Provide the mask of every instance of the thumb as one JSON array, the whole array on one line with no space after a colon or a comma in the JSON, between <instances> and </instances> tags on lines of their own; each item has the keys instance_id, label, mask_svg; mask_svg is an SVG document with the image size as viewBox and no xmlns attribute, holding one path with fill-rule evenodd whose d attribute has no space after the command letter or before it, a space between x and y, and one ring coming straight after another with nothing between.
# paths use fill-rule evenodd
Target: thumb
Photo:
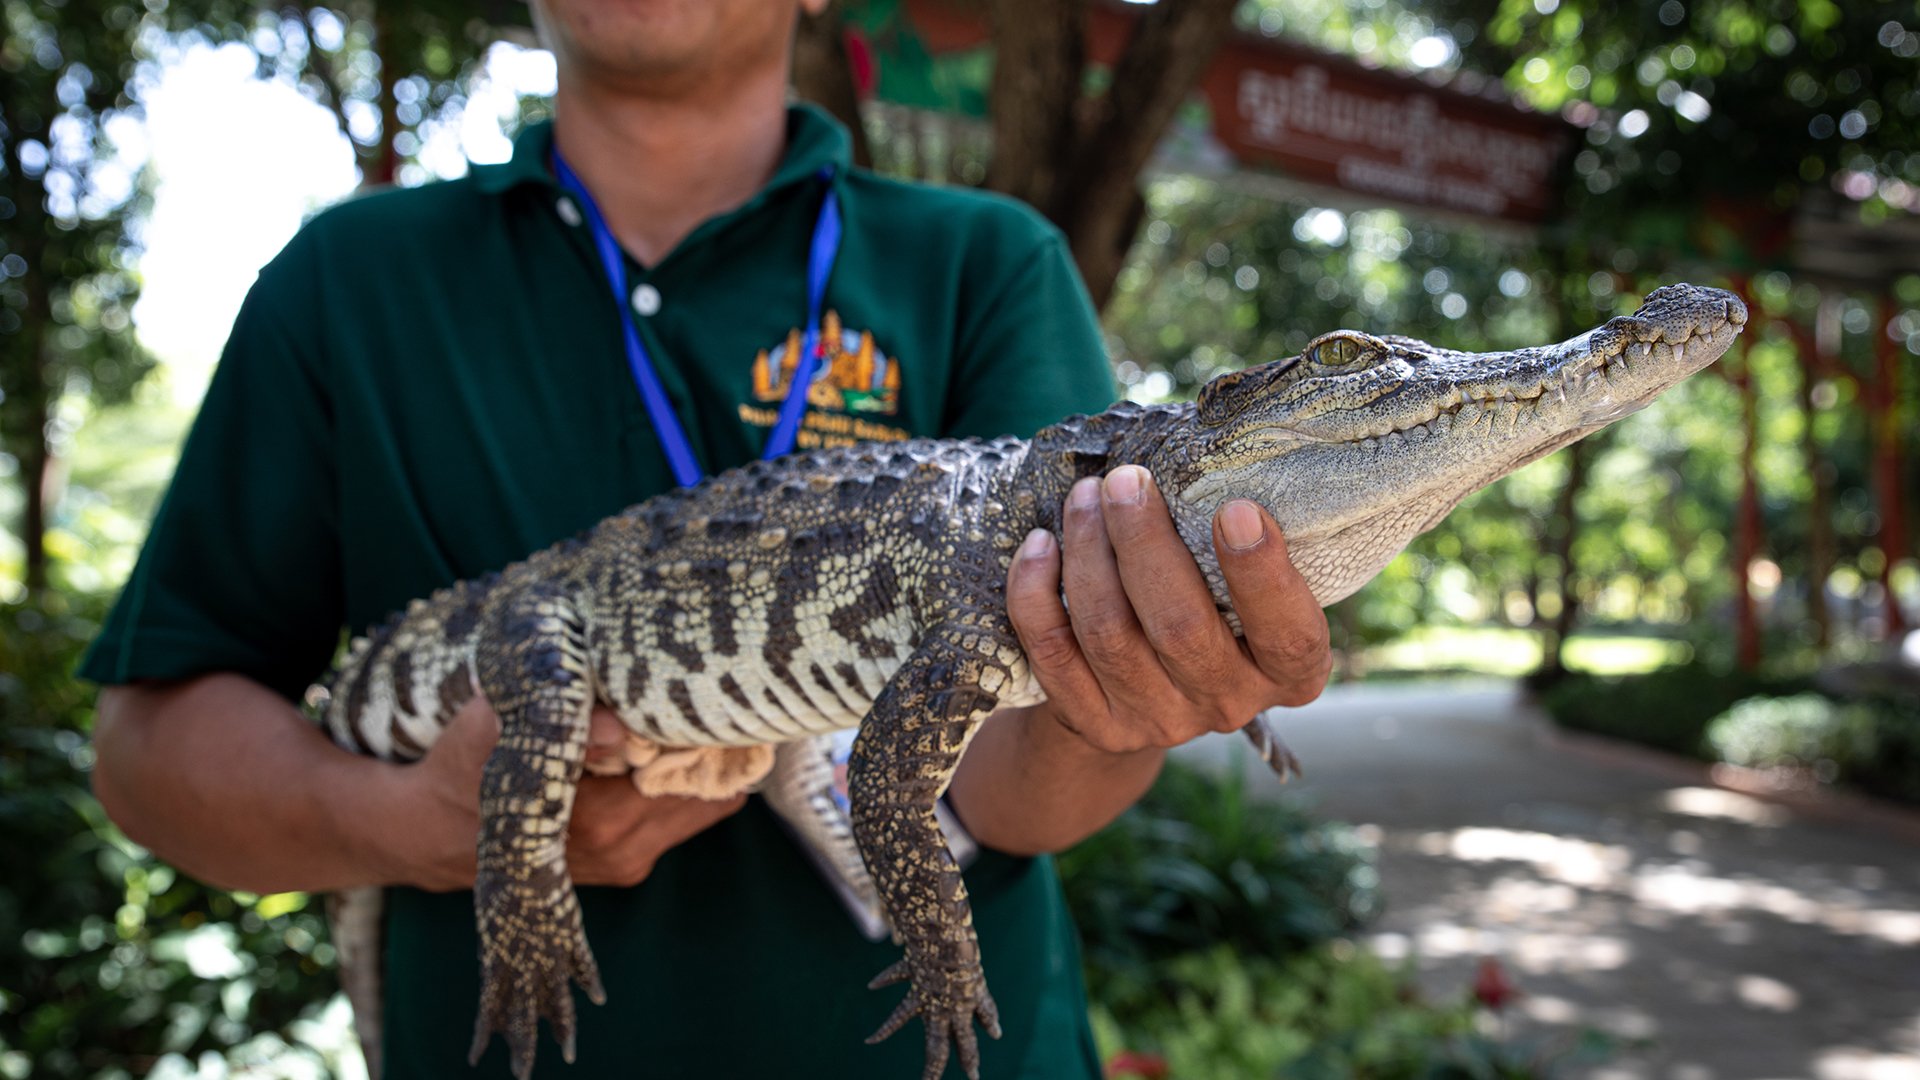
<instances>
[{"instance_id":1,"label":"thumb","mask_svg":"<svg viewBox=\"0 0 1920 1080\"><path fill-rule=\"evenodd\" d=\"M451 719L427 755L443 763L447 767L457 772L479 774L501 733L499 719L484 696L476 693Z\"/></svg>"}]
</instances>

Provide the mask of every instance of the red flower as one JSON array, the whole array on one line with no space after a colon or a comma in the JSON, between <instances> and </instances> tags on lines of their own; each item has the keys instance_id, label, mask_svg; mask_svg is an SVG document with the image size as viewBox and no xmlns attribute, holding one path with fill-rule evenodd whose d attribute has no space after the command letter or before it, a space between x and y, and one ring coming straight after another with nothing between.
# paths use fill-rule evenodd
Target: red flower
<instances>
[{"instance_id":1,"label":"red flower","mask_svg":"<svg viewBox=\"0 0 1920 1080\"><path fill-rule=\"evenodd\" d=\"M1486 957L1481 960L1471 987L1474 997L1484 1006L1497 1012L1523 994L1509 978L1504 969L1495 958Z\"/></svg>"},{"instance_id":2,"label":"red flower","mask_svg":"<svg viewBox=\"0 0 1920 1080\"><path fill-rule=\"evenodd\" d=\"M1124 1077L1137 1077L1141 1080L1165 1080L1169 1074L1169 1068L1163 1054L1129 1051L1119 1051L1107 1063L1105 1074L1108 1080L1117 1080Z\"/></svg>"}]
</instances>

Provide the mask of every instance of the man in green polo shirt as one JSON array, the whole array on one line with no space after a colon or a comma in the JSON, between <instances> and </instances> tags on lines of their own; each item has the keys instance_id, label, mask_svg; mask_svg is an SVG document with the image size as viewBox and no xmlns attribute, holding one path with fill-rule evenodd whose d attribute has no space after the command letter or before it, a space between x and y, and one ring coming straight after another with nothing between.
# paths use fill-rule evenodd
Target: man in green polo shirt
<instances>
[{"instance_id":1,"label":"man in green polo shirt","mask_svg":"<svg viewBox=\"0 0 1920 1080\"><path fill-rule=\"evenodd\" d=\"M806 246L829 183L845 228L824 300L825 372L809 389L799 446L929 435L1026 434L1066 414L1103 408L1111 393L1094 316L1058 234L1023 206L983 194L899 183L847 168L846 133L815 110L783 104L796 0L535 0L536 21L560 62L554 124L524 131L510 162L449 182L355 199L314 219L262 273L241 313L142 558L81 674L101 683L96 790L129 835L207 881L262 892L388 884L385 1076L464 1076L479 982L471 895L479 774L498 724L476 698L416 765L395 766L337 751L292 705L331 660L343 626L360 629L433 589L495 569L674 484L625 361L619 318L576 203L556 185L549 155L565 156L623 246L635 324L702 468L718 471L759 455L807 319ZM1009 605L1049 702L992 716L972 745L948 797L985 852L966 874L985 967L1006 1034L981 1048L984 1076L1096 1077L1073 935L1046 852L1072 844L1118 814L1152 782L1165 748L1317 694L1328 670L1325 627L1266 512L1244 501L1222 509L1215 540L1248 635L1243 646L1228 634L1145 473L1132 467L1074 489L1061 537L1030 536L1009 574ZM583 778L567 849L610 1003L581 1008L578 1063L543 1044L538 1072L563 1077L909 1077L920 1071L922 1044L910 1036L864 1046L900 995L863 989L898 949L866 941L762 803L643 798L624 779ZM504 1044L495 1039L478 1074L506 1075ZM611 748L618 726L596 712L593 743Z\"/></svg>"}]
</instances>

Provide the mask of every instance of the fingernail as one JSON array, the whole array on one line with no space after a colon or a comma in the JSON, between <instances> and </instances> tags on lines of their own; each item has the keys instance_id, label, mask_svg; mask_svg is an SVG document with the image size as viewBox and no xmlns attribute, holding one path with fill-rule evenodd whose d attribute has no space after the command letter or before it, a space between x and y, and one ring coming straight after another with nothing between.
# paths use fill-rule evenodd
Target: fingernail
<instances>
[{"instance_id":1,"label":"fingernail","mask_svg":"<svg viewBox=\"0 0 1920 1080\"><path fill-rule=\"evenodd\" d=\"M1088 477L1076 482L1069 492L1068 508L1082 511L1096 508L1099 500L1100 482L1097 478Z\"/></svg>"},{"instance_id":2,"label":"fingernail","mask_svg":"<svg viewBox=\"0 0 1920 1080\"><path fill-rule=\"evenodd\" d=\"M1123 466L1109 474L1105 482L1105 493L1108 501L1117 504L1136 504L1142 501L1144 488L1141 476L1142 470L1137 466Z\"/></svg>"},{"instance_id":3,"label":"fingernail","mask_svg":"<svg viewBox=\"0 0 1920 1080\"><path fill-rule=\"evenodd\" d=\"M1257 508L1252 502L1244 499L1236 499L1226 504L1221 510L1219 516L1222 536L1229 547L1236 551L1246 551L1260 544L1265 538L1264 526Z\"/></svg>"},{"instance_id":4,"label":"fingernail","mask_svg":"<svg viewBox=\"0 0 1920 1080\"><path fill-rule=\"evenodd\" d=\"M1032 560L1046 558L1053 548L1054 540L1052 534L1047 529L1037 528L1030 532L1023 542L1016 556L1021 560Z\"/></svg>"}]
</instances>

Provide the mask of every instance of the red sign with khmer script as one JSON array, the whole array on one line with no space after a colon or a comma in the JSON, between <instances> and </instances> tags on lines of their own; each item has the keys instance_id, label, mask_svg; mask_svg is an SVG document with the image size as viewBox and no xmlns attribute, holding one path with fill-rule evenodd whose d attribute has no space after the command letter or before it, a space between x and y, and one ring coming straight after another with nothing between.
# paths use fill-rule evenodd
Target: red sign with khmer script
<instances>
[{"instance_id":1,"label":"red sign with khmer script","mask_svg":"<svg viewBox=\"0 0 1920 1080\"><path fill-rule=\"evenodd\" d=\"M1340 58L1281 43L1241 38L1227 42L1202 79L1202 90L1210 102L1216 137L1244 163L1273 165L1292 176L1398 201L1529 222L1544 220L1552 210L1553 175L1572 128L1558 119L1425 84L1413 78L1366 69Z\"/></svg>"}]
</instances>

